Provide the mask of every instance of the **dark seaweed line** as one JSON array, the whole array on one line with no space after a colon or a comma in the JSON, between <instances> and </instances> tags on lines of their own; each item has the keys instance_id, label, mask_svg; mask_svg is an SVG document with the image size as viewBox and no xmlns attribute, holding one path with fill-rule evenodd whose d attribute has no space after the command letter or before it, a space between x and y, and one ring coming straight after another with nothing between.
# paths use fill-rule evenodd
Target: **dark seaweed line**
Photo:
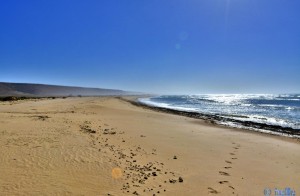
<instances>
[{"instance_id":1,"label":"dark seaweed line","mask_svg":"<svg viewBox=\"0 0 300 196\"><path fill-rule=\"evenodd\" d=\"M197 119L201 119L213 124L217 124L219 122L231 122L237 125L241 125L242 126L256 129L265 130L281 134L286 134L290 136L293 136L300 137L300 129L294 129L290 127L284 127L277 125L270 125L262 123L248 121L244 121L233 119L228 118L217 115L210 114L206 114L195 112L180 111L172 109L152 106L136 101L120 98L120 99L128 102L132 104L133 105L156 111L157 111L174 114L183 116Z\"/></svg>"}]
</instances>

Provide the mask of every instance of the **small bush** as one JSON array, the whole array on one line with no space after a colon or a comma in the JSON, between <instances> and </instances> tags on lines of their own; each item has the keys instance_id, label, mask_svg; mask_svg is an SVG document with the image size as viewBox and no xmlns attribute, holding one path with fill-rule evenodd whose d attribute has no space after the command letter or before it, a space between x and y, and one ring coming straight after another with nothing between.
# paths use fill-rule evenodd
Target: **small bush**
<instances>
[{"instance_id":1,"label":"small bush","mask_svg":"<svg viewBox=\"0 0 300 196\"><path fill-rule=\"evenodd\" d=\"M0 100L3 101L13 101L17 100L17 97L11 96L7 96L9 97L1 97Z\"/></svg>"}]
</instances>

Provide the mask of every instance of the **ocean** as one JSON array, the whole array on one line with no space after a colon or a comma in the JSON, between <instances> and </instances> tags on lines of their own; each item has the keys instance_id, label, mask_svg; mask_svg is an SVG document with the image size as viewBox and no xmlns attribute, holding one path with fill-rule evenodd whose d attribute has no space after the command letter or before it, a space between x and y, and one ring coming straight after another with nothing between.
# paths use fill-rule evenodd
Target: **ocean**
<instances>
[{"instance_id":1,"label":"ocean","mask_svg":"<svg viewBox=\"0 0 300 196\"><path fill-rule=\"evenodd\" d=\"M181 111L197 113L204 115L210 115L217 119L217 123L228 126L247 128L252 130L284 135L291 136L300 136L300 94L219 94L204 94L202 95L165 95L139 99L139 102L151 106ZM286 132L283 130L293 130L290 132Z\"/></svg>"}]
</instances>

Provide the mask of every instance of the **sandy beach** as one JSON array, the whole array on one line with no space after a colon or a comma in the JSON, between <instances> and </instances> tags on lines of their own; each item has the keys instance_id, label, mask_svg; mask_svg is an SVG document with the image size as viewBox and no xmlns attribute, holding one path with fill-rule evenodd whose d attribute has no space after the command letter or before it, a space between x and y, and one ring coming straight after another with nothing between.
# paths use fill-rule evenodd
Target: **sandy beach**
<instances>
[{"instance_id":1,"label":"sandy beach","mask_svg":"<svg viewBox=\"0 0 300 196\"><path fill-rule=\"evenodd\" d=\"M263 195L265 187L271 189L273 196L275 188L282 189L289 187L300 195L300 142L294 139L223 127L205 123L204 121L171 114L164 113L135 106L126 101L111 97L105 97L99 98L87 97L81 98L26 100L10 102L0 102L0 195Z\"/></svg>"}]
</instances>

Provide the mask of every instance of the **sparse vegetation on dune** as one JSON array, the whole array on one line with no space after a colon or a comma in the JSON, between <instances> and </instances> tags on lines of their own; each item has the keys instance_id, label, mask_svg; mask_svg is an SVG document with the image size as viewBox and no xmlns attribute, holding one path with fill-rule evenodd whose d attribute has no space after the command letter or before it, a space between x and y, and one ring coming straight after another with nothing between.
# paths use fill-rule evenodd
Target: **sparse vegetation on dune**
<instances>
[{"instance_id":1,"label":"sparse vegetation on dune","mask_svg":"<svg viewBox=\"0 0 300 196\"><path fill-rule=\"evenodd\" d=\"M9 96L5 97L0 97L0 101L15 101L20 100L31 99L35 99L32 97L20 97L12 96Z\"/></svg>"},{"instance_id":2,"label":"sparse vegetation on dune","mask_svg":"<svg viewBox=\"0 0 300 196\"><path fill-rule=\"evenodd\" d=\"M4 102L7 101L14 101L23 100L27 100L32 99L30 100L35 99L55 99L60 97L29 97L21 96L23 97L11 96L7 96L5 97L0 97L0 101ZM62 97L65 98L67 97Z\"/></svg>"}]
</instances>

